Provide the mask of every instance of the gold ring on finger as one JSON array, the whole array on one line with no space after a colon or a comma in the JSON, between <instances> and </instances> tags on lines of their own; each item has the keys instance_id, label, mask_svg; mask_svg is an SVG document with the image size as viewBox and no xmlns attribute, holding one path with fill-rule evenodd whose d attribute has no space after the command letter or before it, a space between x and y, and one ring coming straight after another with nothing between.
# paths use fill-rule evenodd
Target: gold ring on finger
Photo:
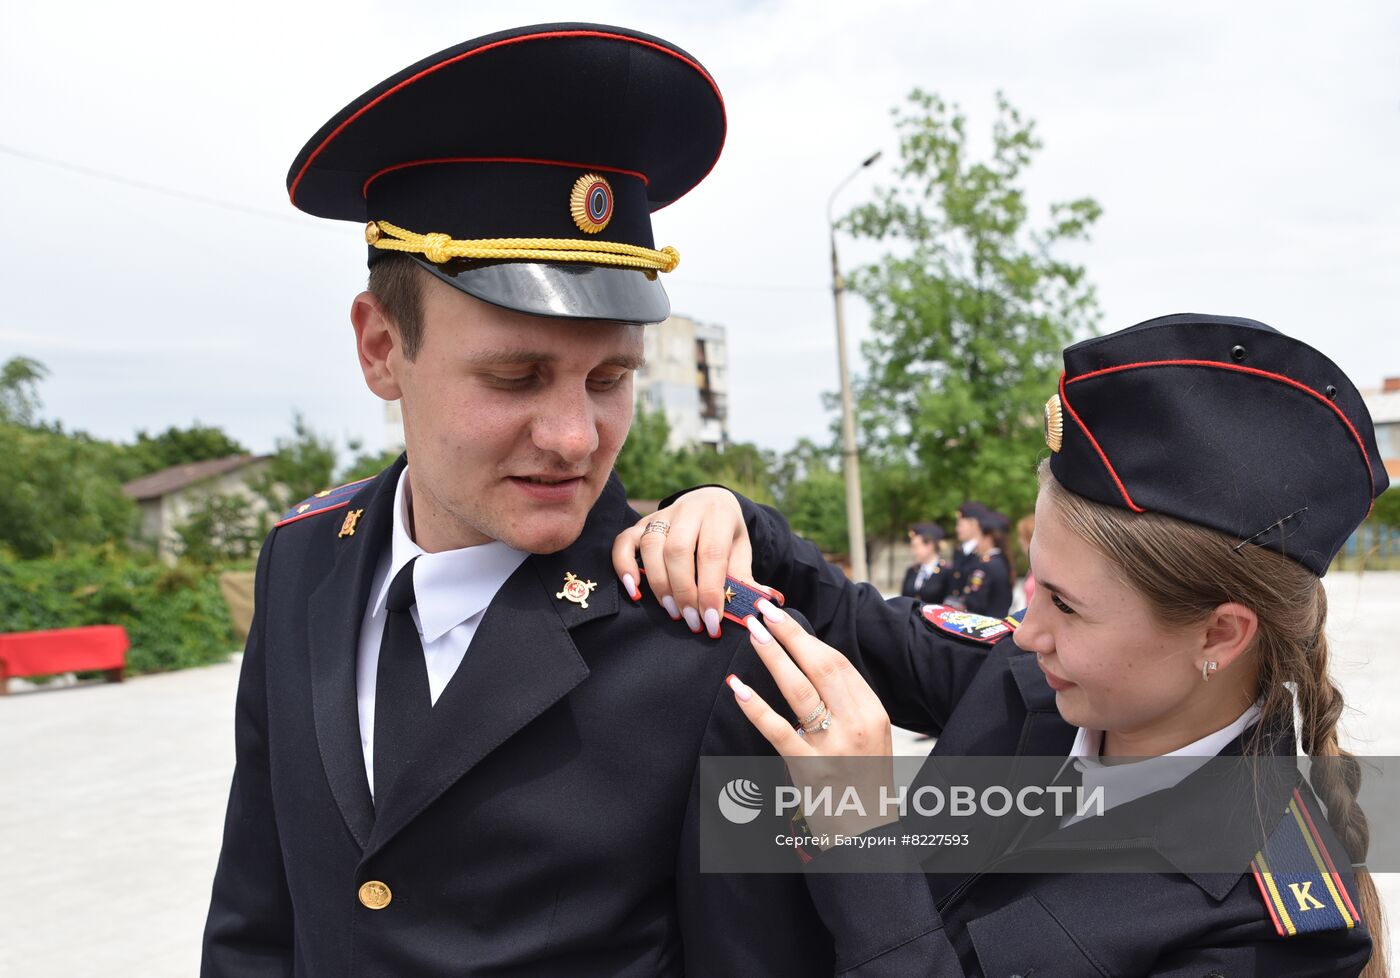
<instances>
[{"instance_id":1,"label":"gold ring on finger","mask_svg":"<svg viewBox=\"0 0 1400 978\"><path fill-rule=\"evenodd\" d=\"M816 706L799 722L799 726L805 728L814 722L827 708L823 701L819 700Z\"/></svg>"},{"instance_id":2,"label":"gold ring on finger","mask_svg":"<svg viewBox=\"0 0 1400 978\"><path fill-rule=\"evenodd\" d=\"M803 725L802 729L804 734L809 734L828 730L831 726L834 718L829 708L823 707L823 711L821 716L813 722Z\"/></svg>"}]
</instances>

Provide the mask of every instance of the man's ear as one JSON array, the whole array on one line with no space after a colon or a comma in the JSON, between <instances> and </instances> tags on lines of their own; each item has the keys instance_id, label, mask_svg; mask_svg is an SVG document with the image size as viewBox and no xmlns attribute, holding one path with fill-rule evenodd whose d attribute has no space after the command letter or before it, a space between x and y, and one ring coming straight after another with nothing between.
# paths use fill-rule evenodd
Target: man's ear
<instances>
[{"instance_id":1,"label":"man's ear","mask_svg":"<svg viewBox=\"0 0 1400 978\"><path fill-rule=\"evenodd\" d=\"M1203 646L1200 653L1201 660L1216 662L1218 671L1223 672L1239 659L1251 646L1258 632L1258 616L1253 610L1239 603L1231 602L1218 606L1211 614L1206 623Z\"/></svg>"},{"instance_id":2,"label":"man's ear","mask_svg":"<svg viewBox=\"0 0 1400 978\"><path fill-rule=\"evenodd\" d=\"M365 291L358 294L352 302L351 321L355 332L358 359L368 387L374 394L386 401L398 400L402 395L399 378L404 362L401 340L397 325L388 314L378 297L373 292Z\"/></svg>"}]
</instances>

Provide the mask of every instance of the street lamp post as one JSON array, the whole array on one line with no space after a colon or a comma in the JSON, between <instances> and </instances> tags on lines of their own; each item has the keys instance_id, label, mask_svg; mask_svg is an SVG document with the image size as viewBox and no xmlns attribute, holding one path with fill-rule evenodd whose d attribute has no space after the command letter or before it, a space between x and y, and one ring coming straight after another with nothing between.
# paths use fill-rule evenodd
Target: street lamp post
<instances>
[{"instance_id":1,"label":"street lamp post","mask_svg":"<svg viewBox=\"0 0 1400 978\"><path fill-rule=\"evenodd\" d=\"M843 301L845 286L838 262L833 211L835 198L850 181L880 158L881 152L877 151L866 159L834 189L829 198L827 214L829 231L842 416L842 452L848 524L848 541L853 579L859 581L868 580L860 474L846 346Z\"/></svg>"}]
</instances>

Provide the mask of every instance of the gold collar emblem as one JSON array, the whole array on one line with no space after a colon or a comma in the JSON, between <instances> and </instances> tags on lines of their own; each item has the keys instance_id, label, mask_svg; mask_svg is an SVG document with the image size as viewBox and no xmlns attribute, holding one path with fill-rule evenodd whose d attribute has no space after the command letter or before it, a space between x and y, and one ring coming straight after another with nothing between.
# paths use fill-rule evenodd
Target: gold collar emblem
<instances>
[{"instance_id":1,"label":"gold collar emblem","mask_svg":"<svg viewBox=\"0 0 1400 978\"><path fill-rule=\"evenodd\" d=\"M363 514L364 509L358 509L347 512L343 523L337 537L342 538L355 535L358 521Z\"/></svg>"},{"instance_id":2,"label":"gold collar emblem","mask_svg":"<svg viewBox=\"0 0 1400 978\"><path fill-rule=\"evenodd\" d=\"M584 609L588 608L587 598L597 586L596 582L583 580L579 578L571 572L566 572L564 585L562 590L556 594L556 599L564 599L577 604Z\"/></svg>"}]
</instances>

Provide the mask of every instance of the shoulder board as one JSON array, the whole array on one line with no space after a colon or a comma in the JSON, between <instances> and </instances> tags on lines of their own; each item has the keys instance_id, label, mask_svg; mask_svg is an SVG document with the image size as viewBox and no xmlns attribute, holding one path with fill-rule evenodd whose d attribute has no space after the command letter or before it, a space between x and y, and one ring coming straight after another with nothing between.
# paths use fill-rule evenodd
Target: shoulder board
<instances>
[{"instance_id":1,"label":"shoulder board","mask_svg":"<svg viewBox=\"0 0 1400 978\"><path fill-rule=\"evenodd\" d=\"M1278 933L1282 938L1322 931L1354 928L1360 918L1303 797L1295 787L1285 814L1251 864L1254 879Z\"/></svg>"},{"instance_id":2,"label":"shoulder board","mask_svg":"<svg viewBox=\"0 0 1400 978\"><path fill-rule=\"evenodd\" d=\"M316 514L345 506L357 491L374 478L374 476L331 489L323 490L297 504L285 513L275 525L279 527Z\"/></svg>"},{"instance_id":3,"label":"shoulder board","mask_svg":"<svg viewBox=\"0 0 1400 978\"><path fill-rule=\"evenodd\" d=\"M725 605L723 613L724 618L746 627L748 617L756 617L762 620L762 615L755 606L757 601L765 599L780 607L785 605L785 597L778 589L756 584L751 584L727 575L725 579ZM645 567L638 567L642 575L646 574Z\"/></svg>"},{"instance_id":4,"label":"shoulder board","mask_svg":"<svg viewBox=\"0 0 1400 978\"><path fill-rule=\"evenodd\" d=\"M971 639L993 646L1019 626L1025 612L1019 612L1006 618L995 618L967 612L944 605L923 605L921 614L935 628L963 638Z\"/></svg>"}]
</instances>

